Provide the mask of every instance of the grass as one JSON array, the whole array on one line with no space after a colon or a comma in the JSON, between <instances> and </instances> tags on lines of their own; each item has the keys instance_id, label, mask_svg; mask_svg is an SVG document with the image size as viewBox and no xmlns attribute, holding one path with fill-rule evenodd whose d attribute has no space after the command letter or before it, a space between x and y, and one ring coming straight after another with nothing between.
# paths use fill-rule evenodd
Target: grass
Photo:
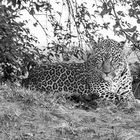
<instances>
[{"instance_id":1,"label":"grass","mask_svg":"<svg viewBox=\"0 0 140 140\"><path fill-rule=\"evenodd\" d=\"M46 95L46 94L19 88L11 88L7 86L1 86L0 89L0 140L140 140L140 111L136 111L133 113L125 113L119 110L113 105L102 107L96 109L85 110L78 108L73 107L75 104L69 101L66 101L64 97L59 94L54 94Z\"/></svg>"}]
</instances>

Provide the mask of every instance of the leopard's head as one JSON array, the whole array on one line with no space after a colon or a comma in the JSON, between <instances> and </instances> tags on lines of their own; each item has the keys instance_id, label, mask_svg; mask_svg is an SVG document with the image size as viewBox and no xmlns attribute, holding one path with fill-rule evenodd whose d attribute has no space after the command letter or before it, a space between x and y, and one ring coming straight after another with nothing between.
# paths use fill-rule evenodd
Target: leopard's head
<instances>
[{"instance_id":1,"label":"leopard's head","mask_svg":"<svg viewBox=\"0 0 140 140\"><path fill-rule=\"evenodd\" d=\"M90 63L92 63L92 66L96 68L95 69L101 73L102 77L106 80L114 78L117 75L121 73L122 73L124 66L125 68L126 62L125 57L123 51L123 47L121 46L125 45L123 43L119 43L116 41L109 39L104 39L106 40L102 40L99 42L94 50L94 54L92 55L90 59Z\"/></svg>"}]
</instances>

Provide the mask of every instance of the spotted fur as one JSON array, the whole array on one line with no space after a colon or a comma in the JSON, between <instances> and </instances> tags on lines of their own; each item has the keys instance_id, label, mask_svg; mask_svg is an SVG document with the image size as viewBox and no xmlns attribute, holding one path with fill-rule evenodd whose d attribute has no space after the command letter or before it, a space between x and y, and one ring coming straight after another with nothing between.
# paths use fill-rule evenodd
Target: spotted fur
<instances>
[{"instance_id":1,"label":"spotted fur","mask_svg":"<svg viewBox=\"0 0 140 140\"><path fill-rule=\"evenodd\" d=\"M101 40L97 45L93 47L94 49L93 53L88 59L88 60L82 63L60 63L48 64L44 66L38 66L32 69L29 73L29 74L28 78L23 81L25 82L23 82L26 87L30 87L30 89L40 90L41 91L45 91L46 93L63 91L80 95L87 95L91 96L92 95L96 95L104 99L111 100L115 101L116 99L118 100L123 99L127 101L133 102L134 101L134 97L132 91L132 79L128 64L125 57L124 52L123 54L122 44L110 39L105 39L107 40Z\"/></svg>"}]
</instances>

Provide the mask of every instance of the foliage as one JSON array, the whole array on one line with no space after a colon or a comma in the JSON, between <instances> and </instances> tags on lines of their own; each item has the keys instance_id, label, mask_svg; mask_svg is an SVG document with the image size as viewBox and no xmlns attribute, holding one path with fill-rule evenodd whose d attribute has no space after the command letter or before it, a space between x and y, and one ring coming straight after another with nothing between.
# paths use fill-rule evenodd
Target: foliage
<instances>
[{"instance_id":1,"label":"foliage","mask_svg":"<svg viewBox=\"0 0 140 140\"><path fill-rule=\"evenodd\" d=\"M87 1L80 3L78 3L78 1L67 0L63 1L59 0L55 1L44 1L46 0L39 1L31 0L33 1L25 0L24 1L18 0L7 0L9 4L10 2L14 7L18 6L18 9L22 10L25 9L35 18L36 22L34 26L40 25L45 33L49 41L49 36L47 33L47 31L40 23L35 17L36 12L42 12L46 13L47 17L47 21L51 24L53 31L53 37L58 41L50 41L51 46L50 48L49 43L46 47L47 50L50 50L48 54L54 56L59 57L60 54L67 53L71 50L71 46L79 49L78 53L79 52L83 51L83 46L89 46L88 41L100 37L100 33L98 31L102 30L103 29L110 30L110 28L115 35L116 35L125 37L128 41L132 42L137 49L140 49L139 46L138 39L139 41L139 32L136 25L135 26L130 23L126 20L131 18L137 21L138 24L140 24L140 9L139 11L140 4L138 0L134 1L128 0L127 1L123 0L99 0L98 2L95 0L91 3L92 2ZM109 21L105 21L102 23L98 23L98 18L100 17L105 18L103 17L109 16L112 21L114 22L113 25ZM55 4L58 6L62 7L62 10L55 10L53 6ZM127 13L123 10L116 8L120 6L125 7L127 7ZM63 17L64 12L66 12L65 16L66 18L65 23L61 20ZM92 5L89 10L88 5L89 7L88 2ZM79 57L79 55L77 56L75 57ZM77 42L77 44L74 43ZM75 52L72 53L75 54Z\"/></svg>"},{"instance_id":2,"label":"foliage","mask_svg":"<svg viewBox=\"0 0 140 140\"><path fill-rule=\"evenodd\" d=\"M137 26L130 23L128 19L132 19L137 22L138 26L140 23L140 4L138 0L134 1L128 0L101 0L97 1L95 0L91 2L87 1L79 3L79 1L66 0L62 1L63 0L48 1L44 0L38 1L34 0L30 1L31 0L7 0L7 4L1 6L0 24L1 36L1 58L0 63L9 63L15 66L21 68L21 62L24 68L26 61L31 59L34 61L35 58L39 58L43 63L50 62L54 59L58 61L62 60L69 61L73 56L79 59L86 59L87 52L83 51L87 48L93 49L92 48L90 43L102 37L101 30L112 30L113 33L118 36L123 37L131 43L134 49L132 50L140 50L139 43L139 30ZM40 26L48 39L48 43L45 49L40 54L39 48L38 50L31 41L37 41L34 37L29 35L30 34L29 30L24 28L24 26L29 21L19 23L15 21L22 10L26 10L35 20L34 26ZM41 23L37 19L35 15L40 12L45 13L47 18L47 22L49 23L49 27L43 27ZM110 17L111 20L105 21L104 20L106 17ZM51 27L52 35L49 34L49 29L47 29ZM98 19L102 19L103 22L98 21ZM128 8L124 11L123 9L124 7ZM119 5L122 9L118 9ZM47 52L47 56L43 54ZM90 8L88 7L90 2ZM62 7L57 9L56 7ZM5 6L8 4L10 6ZM2 0L0 2L4 2Z\"/></svg>"},{"instance_id":3,"label":"foliage","mask_svg":"<svg viewBox=\"0 0 140 140\"><path fill-rule=\"evenodd\" d=\"M29 29L28 29L24 27L25 23L21 22L17 22L17 20L15 20L19 17L17 13L19 9L15 9L11 6L1 5L0 8L0 63L2 70L3 75L1 75L2 79L0 79L4 82L8 80L12 81L13 80L16 78L17 72L21 72L21 68L23 70L25 67L27 62L28 62L35 59L38 55L39 48L38 50L33 43L34 42L32 41L37 42L37 39L31 35L30 34Z\"/></svg>"}]
</instances>

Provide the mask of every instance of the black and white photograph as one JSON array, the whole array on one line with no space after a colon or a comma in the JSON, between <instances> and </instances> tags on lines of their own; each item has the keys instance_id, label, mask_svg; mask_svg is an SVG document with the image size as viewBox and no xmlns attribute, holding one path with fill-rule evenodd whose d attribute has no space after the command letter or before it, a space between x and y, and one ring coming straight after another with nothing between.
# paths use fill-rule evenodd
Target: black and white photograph
<instances>
[{"instance_id":1,"label":"black and white photograph","mask_svg":"<svg viewBox=\"0 0 140 140\"><path fill-rule=\"evenodd\" d=\"M0 0L0 140L140 140L140 0Z\"/></svg>"}]
</instances>

